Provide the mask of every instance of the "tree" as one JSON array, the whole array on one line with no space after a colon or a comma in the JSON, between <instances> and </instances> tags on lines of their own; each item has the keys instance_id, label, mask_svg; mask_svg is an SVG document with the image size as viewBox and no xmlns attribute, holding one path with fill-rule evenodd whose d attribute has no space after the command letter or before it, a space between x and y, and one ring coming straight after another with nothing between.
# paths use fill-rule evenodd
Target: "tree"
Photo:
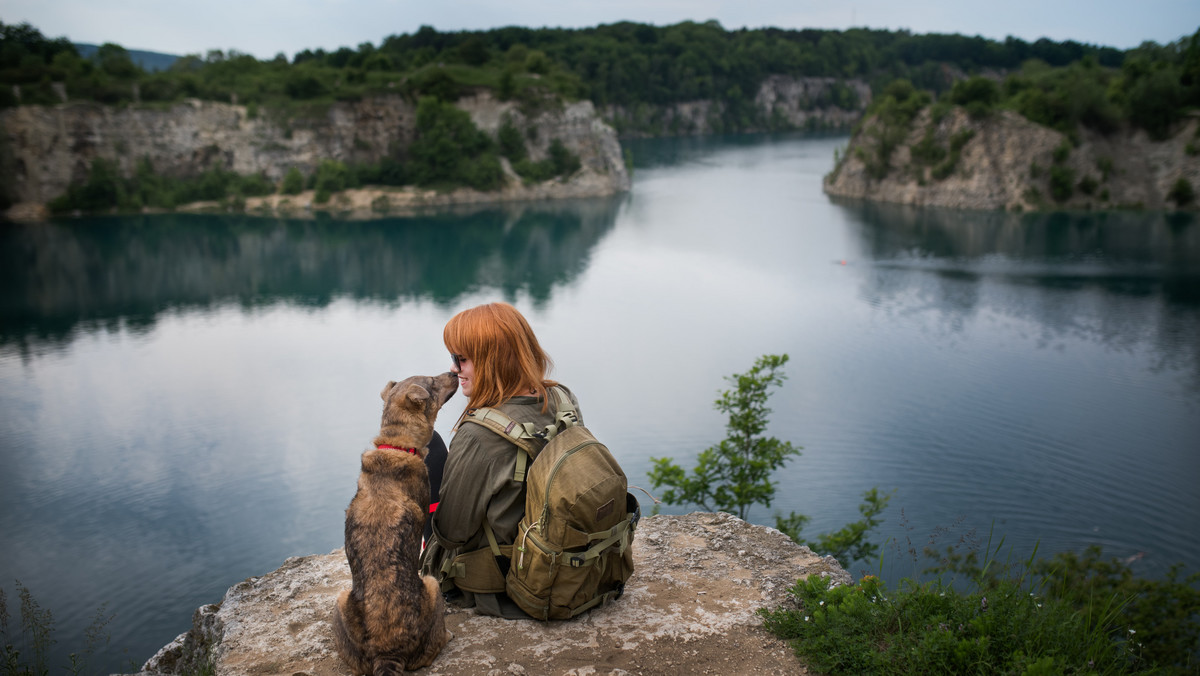
<instances>
[{"instance_id":1,"label":"tree","mask_svg":"<svg viewBox=\"0 0 1200 676\"><path fill-rule=\"evenodd\" d=\"M751 506L757 503L770 506L776 486L769 476L790 458L799 454L799 449L789 442L763 436L771 411L767 406L770 388L780 386L786 377L780 370L788 360L788 355L761 356L748 372L726 377L736 387L724 391L713 406L728 415L726 439L702 452L690 476L670 458L652 458L651 481L655 488L665 485L672 487L663 494L663 501L672 504L696 504L709 511L715 510L735 513L744 520Z\"/></svg>"},{"instance_id":2,"label":"tree","mask_svg":"<svg viewBox=\"0 0 1200 676\"><path fill-rule=\"evenodd\" d=\"M789 355L762 355L748 372L726 377L736 388L724 391L714 404L715 408L728 414L727 438L699 455L697 465L690 475L668 458L651 458L653 465L649 477L654 487L669 486L661 500L669 504L697 504L704 509L735 513L744 520L751 505L759 503L769 507L775 494L775 483L770 480L771 474L799 452L799 448L789 442L761 436L766 429L771 410L766 406L770 388L780 386L786 377L781 371ZM866 535L883 520L878 518L893 495L880 495L877 487L864 492L864 501L859 507L862 518L834 532L819 535L815 541L804 540L799 534L809 517L791 512L786 518L776 514L776 528L796 542L821 553L831 555L846 564L853 560L873 558L878 553L878 545L867 542Z\"/></svg>"},{"instance_id":3,"label":"tree","mask_svg":"<svg viewBox=\"0 0 1200 676\"><path fill-rule=\"evenodd\" d=\"M291 167L285 175L282 184L281 192L286 195L293 195L298 194L304 190L304 177L297 167Z\"/></svg>"}]
</instances>

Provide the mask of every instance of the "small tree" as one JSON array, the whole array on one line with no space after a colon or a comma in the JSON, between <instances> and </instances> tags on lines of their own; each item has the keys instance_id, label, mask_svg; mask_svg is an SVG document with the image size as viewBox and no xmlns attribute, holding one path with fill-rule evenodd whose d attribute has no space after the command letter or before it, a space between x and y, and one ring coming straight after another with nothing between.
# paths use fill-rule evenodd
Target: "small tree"
<instances>
[{"instance_id":1,"label":"small tree","mask_svg":"<svg viewBox=\"0 0 1200 676\"><path fill-rule=\"evenodd\" d=\"M650 458L654 465L649 475L655 489L665 485L670 487L663 495L663 501L672 504L696 504L708 511L726 511L745 519L750 507L757 502L769 507L777 488L769 476L790 458L799 454L799 449L789 442L763 436L771 410L766 406L770 388L780 386L786 377L780 370L788 360L788 355L762 355L746 373L726 377L736 388L724 391L714 404L716 409L728 414L728 438L702 452L690 475L670 458Z\"/></svg>"},{"instance_id":2,"label":"small tree","mask_svg":"<svg viewBox=\"0 0 1200 676\"><path fill-rule=\"evenodd\" d=\"M292 166L285 175L282 183L281 192L287 195L293 195L298 194L304 190L304 177L298 168Z\"/></svg>"}]
</instances>

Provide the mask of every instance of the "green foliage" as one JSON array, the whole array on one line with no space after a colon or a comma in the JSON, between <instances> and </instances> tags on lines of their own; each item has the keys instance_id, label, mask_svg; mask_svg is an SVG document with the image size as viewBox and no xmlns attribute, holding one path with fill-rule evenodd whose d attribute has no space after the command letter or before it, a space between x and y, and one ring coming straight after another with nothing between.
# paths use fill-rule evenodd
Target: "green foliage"
<instances>
[{"instance_id":1,"label":"green foliage","mask_svg":"<svg viewBox=\"0 0 1200 676\"><path fill-rule=\"evenodd\" d=\"M947 152L946 148L936 142L933 133L933 127L927 129L925 134L919 142L910 148L910 153L913 160L923 165L932 165L937 163L946 157Z\"/></svg>"},{"instance_id":2,"label":"green foliage","mask_svg":"<svg viewBox=\"0 0 1200 676\"><path fill-rule=\"evenodd\" d=\"M54 213L82 212L89 213L112 211L136 211L144 207L171 209L190 202L203 201L243 200L248 196L258 196L274 193L275 187L264 174L241 175L215 166L198 175L187 179L178 179L163 175L156 171L148 159L139 160L132 176L125 178L114 161L96 157L91 166L86 183L71 186L66 193L52 200L47 206Z\"/></svg>"},{"instance_id":3,"label":"green foliage","mask_svg":"<svg viewBox=\"0 0 1200 676\"><path fill-rule=\"evenodd\" d=\"M1193 186L1186 178L1181 176L1175 181L1167 195L1168 199L1174 201L1178 207L1183 207L1191 205L1195 200L1196 194Z\"/></svg>"},{"instance_id":4,"label":"green foliage","mask_svg":"<svg viewBox=\"0 0 1200 676\"><path fill-rule=\"evenodd\" d=\"M313 187L319 195L323 193L327 197L323 200L315 200L322 203L328 200L328 195L353 187L357 187L357 182L344 163L334 160L322 160L313 176Z\"/></svg>"},{"instance_id":5,"label":"green foliage","mask_svg":"<svg viewBox=\"0 0 1200 676\"><path fill-rule=\"evenodd\" d=\"M932 100L928 92L919 91L907 80L901 79L890 83L880 97L873 101L866 114L874 116L874 124L868 126L866 133L873 139L872 152L868 154L865 161L868 174L874 179L881 179L889 173L892 153L908 135L912 120Z\"/></svg>"},{"instance_id":6,"label":"green foliage","mask_svg":"<svg viewBox=\"0 0 1200 676\"><path fill-rule=\"evenodd\" d=\"M1052 151L1052 159L1055 164L1063 164L1068 158L1073 147L1069 140L1065 139Z\"/></svg>"},{"instance_id":7,"label":"green foliage","mask_svg":"<svg viewBox=\"0 0 1200 676\"><path fill-rule=\"evenodd\" d=\"M303 191L305 182L303 175L297 167L291 167L285 175L282 183L281 192L287 195L296 195Z\"/></svg>"},{"instance_id":8,"label":"green foliage","mask_svg":"<svg viewBox=\"0 0 1200 676\"><path fill-rule=\"evenodd\" d=\"M1136 646L1111 638L1119 628L1112 613L1102 614L1093 622L1078 613L1071 603L1044 595L1017 580L1002 580L992 587L964 592L940 581L921 584L905 579L894 592L875 576L866 576L857 584L831 587L826 579L813 574L789 590L800 606L799 610L759 611L768 630L789 642L812 670L830 674L985 674L1138 673L1141 662Z\"/></svg>"},{"instance_id":9,"label":"green foliage","mask_svg":"<svg viewBox=\"0 0 1200 676\"><path fill-rule=\"evenodd\" d=\"M661 499L670 504L696 504L708 511L726 511L745 519L751 506L760 503L768 507L774 498L776 486L769 476L790 458L799 454L799 449L789 442L763 436L771 411L767 406L770 388L781 386L786 377L781 370L788 360L787 354L760 356L749 371L725 378L736 387L724 391L714 404L716 409L728 415L726 439L700 453L697 464L690 474L669 458L651 458L653 467L649 474L653 487L670 486Z\"/></svg>"},{"instance_id":10,"label":"green foliage","mask_svg":"<svg viewBox=\"0 0 1200 676\"><path fill-rule=\"evenodd\" d=\"M1059 202L1063 202L1070 198L1073 192L1075 181L1075 172L1069 167L1061 165L1055 165L1050 168L1049 173L1049 185L1051 197Z\"/></svg>"},{"instance_id":11,"label":"green foliage","mask_svg":"<svg viewBox=\"0 0 1200 676\"><path fill-rule=\"evenodd\" d=\"M792 512L786 517L776 516L776 528L798 543L807 546L814 551L834 557L846 567L850 562L873 559L878 555L879 545L866 541L866 535L883 521L878 517L884 510L894 494L880 495L877 488L871 488L863 494L863 501L858 508L862 518L847 525L835 532L818 535L816 541L809 541L800 536L800 532L809 520L809 517Z\"/></svg>"},{"instance_id":12,"label":"green foliage","mask_svg":"<svg viewBox=\"0 0 1200 676\"><path fill-rule=\"evenodd\" d=\"M1099 186L1098 180L1089 174L1081 179L1077 186L1080 191L1081 192L1087 195L1094 195Z\"/></svg>"},{"instance_id":13,"label":"green foliage","mask_svg":"<svg viewBox=\"0 0 1200 676\"><path fill-rule=\"evenodd\" d=\"M989 114L1000 100L1001 94L999 86L991 79L981 76L975 76L955 83L951 89L949 96L950 101L957 105L965 107L972 117L980 118Z\"/></svg>"},{"instance_id":14,"label":"green foliage","mask_svg":"<svg viewBox=\"0 0 1200 676\"><path fill-rule=\"evenodd\" d=\"M524 139L521 133L514 124L510 116L506 116L499 129L497 138L500 154L508 159L514 164L526 158L527 152Z\"/></svg>"},{"instance_id":15,"label":"green foliage","mask_svg":"<svg viewBox=\"0 0 1200 676\"><path fill-rule=\"evenodd\" d=\"M500 187L504 178L492 139L476 127L467 113L458 109L451 104L432 97L421 97L417 111L417 137L408 149L413 180L420 185L465 184L480 190L490 190Z\"/></svg>"}]
</instances>

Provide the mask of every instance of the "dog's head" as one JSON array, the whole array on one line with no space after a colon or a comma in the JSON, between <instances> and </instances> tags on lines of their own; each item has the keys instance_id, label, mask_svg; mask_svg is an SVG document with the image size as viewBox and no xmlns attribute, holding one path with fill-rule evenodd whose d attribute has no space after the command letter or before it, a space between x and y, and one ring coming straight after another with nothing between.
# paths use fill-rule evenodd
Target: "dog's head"
<instances>
[{"instance_id":1,"label":"dog's head","mask_svg":"<svg viewBox=\"0 0 1200 676\"><path fill-rule=\"evenodd\" d=\"M389 381L380 394L384 402L379 443L383 443L420 449L425 447L431 438L436 417L441 408L458 389L458 379L453 373L446 373L436 376L413 376L399 382Z\"/></svg>"}]
</instances>

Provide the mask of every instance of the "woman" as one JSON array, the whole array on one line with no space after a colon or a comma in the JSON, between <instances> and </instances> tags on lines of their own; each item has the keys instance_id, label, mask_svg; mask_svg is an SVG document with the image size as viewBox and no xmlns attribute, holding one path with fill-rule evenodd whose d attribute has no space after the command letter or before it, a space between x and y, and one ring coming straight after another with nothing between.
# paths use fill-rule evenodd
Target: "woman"
<instances>
[{"instance_id":1,"label":"woman","mask_svg":"<svg viewBox=\"0 0 1200 676\"><path fill-rule=\"evenodd\" d=\"M463 423L469 414L480 407L494 407L517 422L534 422L539 428L554 423L555 408L548 402L548 388L558 384L545 378L552 364L524 317L511 304L493 303L461 311L446 324L443 337L460 383L460 392L469 398L466 409L456 425L442 479L439 505L432 517L433 536L422 558L422 571L438 578L451 601L484 614L512 617L526 616L503 592L503 579L508 570L512 543L516 539L525 504L525 484L515 476L520 448L482 425ZM568 391L578 413L578 403ZM489 528L496 542L489 540Z\"/></svg>"}]
</instances>

